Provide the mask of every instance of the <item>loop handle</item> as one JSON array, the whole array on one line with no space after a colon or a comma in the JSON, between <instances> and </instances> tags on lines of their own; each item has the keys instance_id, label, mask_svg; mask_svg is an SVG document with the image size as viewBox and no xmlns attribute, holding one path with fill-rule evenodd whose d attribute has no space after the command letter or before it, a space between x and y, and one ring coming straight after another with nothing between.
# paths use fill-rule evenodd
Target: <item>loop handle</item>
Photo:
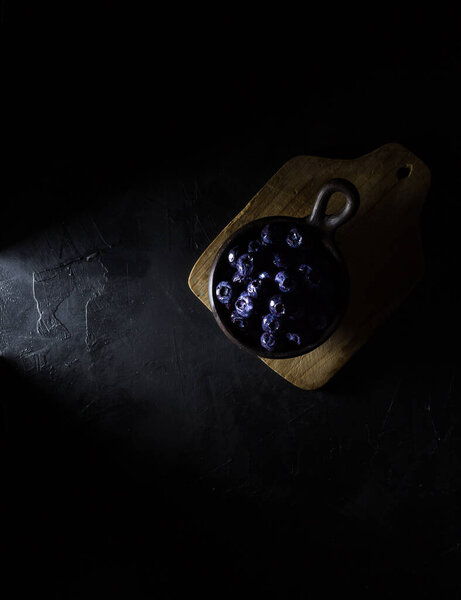
<instances>
[{"instance_id":1,"label":"loop handle","mask_svg":"<svg viewBox=\"0 0 461 600\"><path fill-rule=\"evenodd\" d=\"M350 181L340 178L336 178L325 183L319 191L311 213L307 218L307 223L320 228L332 236L336 229L352 218L357 211L360 203L359 194L356 188ZM343 194L346 199L345 205L340 212L330 215L326 215L326 211L328 203L332 195L337 192Z\"/></svg>"}]
</instances>

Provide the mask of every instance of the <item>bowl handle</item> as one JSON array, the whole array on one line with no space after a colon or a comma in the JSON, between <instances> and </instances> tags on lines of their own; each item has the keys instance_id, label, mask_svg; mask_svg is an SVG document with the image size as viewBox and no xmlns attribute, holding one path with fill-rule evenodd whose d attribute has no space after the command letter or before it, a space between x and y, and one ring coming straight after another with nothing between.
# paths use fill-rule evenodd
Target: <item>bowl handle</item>
<instances>
[{"instance_id":1,"label":"bowl handle","mask_svg":"<svg viewBox=\"0 0 461 600\"><path fill-rule=\"evenodd\" d=\"M307 218L307 224L318 227L328 234L333 235L336 229L352 218L357 211L360 203L359 194L356 188L350 181L340 178L336 178L329 181L322 186L318 193L311 213ZM346 202L344 206L340 212L330 215L326 215L326 209L331 196L338 191L345 196Z\"/></svg>"}]
</instances>

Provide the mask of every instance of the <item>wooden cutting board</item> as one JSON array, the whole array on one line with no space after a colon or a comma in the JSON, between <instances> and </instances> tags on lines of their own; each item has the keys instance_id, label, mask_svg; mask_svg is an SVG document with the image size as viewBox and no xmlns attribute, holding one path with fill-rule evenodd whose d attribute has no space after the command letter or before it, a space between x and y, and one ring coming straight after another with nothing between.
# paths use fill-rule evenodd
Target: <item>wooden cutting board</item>
<instances>
[{"instance_id":1,"label":"wooden cutting board","mask_svg":"<svg viewBox=\"0 0 461 600\"><path fill-rule=\"evenodd\" d=\"M259 218L277 215L301 217L309 214L318 191L324 182L336 177L346 178L356 186L360 195L360 209L353 219L337 230L335 241L344 258L349 272L351 288L348 309L339 327L325 343L308 354L288 359L261 359L272 369L295 386L305 389L316 389L325 384L353 355L367 340L373 332L404 299L423 275L424 263L419 224L422 205L430 185L430 170L421 160L401 145L391 142L368 154L353 160L332 159L310 156L297 156L286 162L211 243L196 262L189 275L189 285L193 293L211 310L208 295L208 277L216 252L229 236L246 223ZM335 194L329 203L328 213L336 212L342 205L342 198ZM216 335L223 335L217 324Z\"/></svg>"}]
</instances>

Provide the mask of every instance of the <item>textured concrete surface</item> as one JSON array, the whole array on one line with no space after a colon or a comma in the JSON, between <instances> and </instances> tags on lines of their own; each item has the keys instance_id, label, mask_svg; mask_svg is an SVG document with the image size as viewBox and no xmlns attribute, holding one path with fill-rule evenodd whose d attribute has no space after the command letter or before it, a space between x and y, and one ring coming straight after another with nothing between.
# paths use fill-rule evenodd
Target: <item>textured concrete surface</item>
<instances>
[{"instance_id":1,"label":"textured concrete surface","mask_svg":"<svg viewBox=\"0 0 461 600\"><path fill-rule=\"evenodd\" d=\"M197 143L197 129L185 130L183 154L162 141L154 149L138 136L125 136L115 151L107 140L103 159L79 138L78 152L44 151L11 163L3 182L8 205L3 215L0 260L0 339L4 454L3 539L7 553L6 570L18 598L44 591L49 598L184 598L184 588L198 597L327 598L351 591L357 597L457 597L461 533L459 509L461 466L461 424L458 351L455 336L459 323L458 232L460 209L457 170L459 161L457 100L450 77L435 86L430 79L396 81L386 87L381 80L343 83L332 96L323 88L298 100L295 111L279 116L266 111L256 123L235 120L218 136L209 121L205 143ZM406 145L432 168L434 179L421 221L428 268L423 282L378 333L324 389L309 393L295 388L229 342L187 287L187 274L204 247L286 159L300 153L353 158L394 139Z\"/></svg>"}]
</instances>

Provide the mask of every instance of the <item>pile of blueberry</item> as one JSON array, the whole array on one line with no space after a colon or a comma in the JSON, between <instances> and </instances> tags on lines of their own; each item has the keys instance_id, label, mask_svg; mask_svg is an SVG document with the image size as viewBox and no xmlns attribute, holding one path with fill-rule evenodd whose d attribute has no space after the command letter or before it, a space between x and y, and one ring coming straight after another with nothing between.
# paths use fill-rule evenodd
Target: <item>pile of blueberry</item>
<instances>
[{"instance_id":1,"label":"pile of blueberry","mask_svg":"<svg viewBox=\"0 0 461 600\"><path fill-rule=\"evenodd\" d=\"M316 343L336 317L344 295L344 284L343 273L331 252L324 244L321 235L315 228L302 224L293 227L293 221L280 219L261 227L255 226L242 232L224 252L215 269L213 288L215 306L222 321L236 338L257 352L272 353L295 352Z\"/></svg>"}]
</instances>

